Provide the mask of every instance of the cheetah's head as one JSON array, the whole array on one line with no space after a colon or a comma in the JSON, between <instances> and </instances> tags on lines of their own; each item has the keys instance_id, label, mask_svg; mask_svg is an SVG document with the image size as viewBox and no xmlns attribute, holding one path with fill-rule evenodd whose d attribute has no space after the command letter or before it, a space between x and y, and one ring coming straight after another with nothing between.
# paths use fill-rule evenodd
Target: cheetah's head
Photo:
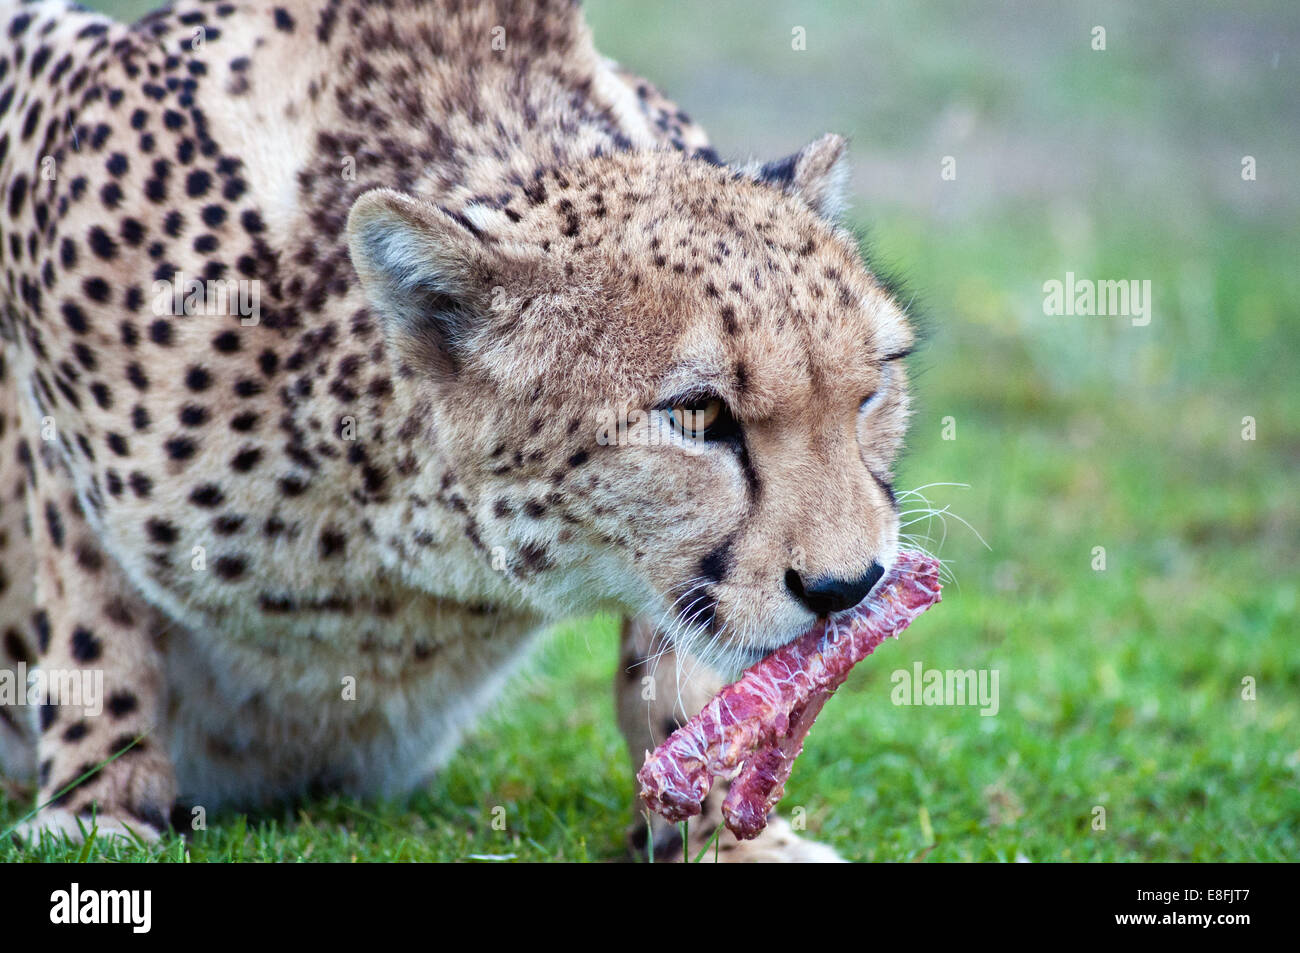
<instances>
[{"instance_id":1,"label":"cheetah's head","mask_svg":"<svg viewBox=\"0 0 1300 953\"><path fill-rule=\"evenodd\" d=\"M897 554L899 520L891 486L892 466L904 436L909 396L903 361L914 339L902 309L864 264L854 238L834 223L845 141L828 135L783 161L743 171L668 152L607 155L539 174L489 200L450 209L384 189L358 198L349 219L349 247L370 299L385 323L404 386L429 405L439 454L449 460L485 562L496 551L504 577L523 603L551 614L606 609L655 617L668 637L730 669L798 636L823 615L849 608L866 596Z\"/></svg>"}]
</instances>

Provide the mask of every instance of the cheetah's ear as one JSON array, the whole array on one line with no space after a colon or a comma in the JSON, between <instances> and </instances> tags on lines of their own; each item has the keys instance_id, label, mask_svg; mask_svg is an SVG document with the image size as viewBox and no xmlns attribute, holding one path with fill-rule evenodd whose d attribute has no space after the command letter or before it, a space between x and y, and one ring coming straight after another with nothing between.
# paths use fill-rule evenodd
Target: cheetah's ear
<instances>
[{"instance_id":1,"label":"cheetah's ear","mask_svg":"<svg viewBox=\"0 0 1300 953\"><path fill-rule=\"evenodd\" d=\"M827 134L809 144L793 155L764 164L756 171L758 179L802 200L817 214L831 221L837 221L844 209L849 169L846 156L847 140L838 134Z\"/></svg>"},{"instance_id":2,"label":"cheetah's ear","mask_svg":"<svg viewBox=\"0 0 1300 953\"><path fill-rule=\"evenodd\" d=\"M351 258L369 300L383 326L404 353L422 369L437 374L453 374L461 364L460 356L471 335L479 329L491 308L494 289L505 283L515 261L504 248L465 214L455 215L431 204L389 189L375 189L361 195L353 204L347 221L347 237Z\"/></svg>"}]
</instances>

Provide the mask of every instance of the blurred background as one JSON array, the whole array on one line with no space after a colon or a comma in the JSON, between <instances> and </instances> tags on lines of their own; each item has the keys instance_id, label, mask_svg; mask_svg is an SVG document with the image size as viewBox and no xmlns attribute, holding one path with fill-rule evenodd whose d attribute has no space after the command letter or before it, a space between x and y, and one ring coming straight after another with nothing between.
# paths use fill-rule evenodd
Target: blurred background
<instances>
[{"instance_id":1,"label":"blurred background","mask_svg":"<svg viewBox=\"0 0 1300 953\"><path fill-rule=\"evenodd\" d=\"M940 607L858 669L818 722L780 810L855 860L1293 860L1300 856L1300 653L1297 649L1300 432L1300 93L1297 76L1300 6L1292 2L968 3L587 0L598 48L658 84L709 130L724 158L778 158L828 130L852 137L852 226L865 230L872 260L905 279L929 341L912 363L918 407L898 486L925 488L906 500L912 532L947 561L954 578ZM620 857L633 782L612 714L617 621L597 618L563 626L438 783L412 804L369 809L332 800L298 813L288 823L217 824L191 851L277 857L344 847L355 857L602 859ZM893 705L891 672L924 668L997 671L1001 706L991 718L970 707ZM1044 315L1043 282L1077 277L1151 281L1151 319ZM130 20L154 4L95 0L90 4ZM493 831L487 811L505 805L509 829Z\"/></svg>"}]
</instances>

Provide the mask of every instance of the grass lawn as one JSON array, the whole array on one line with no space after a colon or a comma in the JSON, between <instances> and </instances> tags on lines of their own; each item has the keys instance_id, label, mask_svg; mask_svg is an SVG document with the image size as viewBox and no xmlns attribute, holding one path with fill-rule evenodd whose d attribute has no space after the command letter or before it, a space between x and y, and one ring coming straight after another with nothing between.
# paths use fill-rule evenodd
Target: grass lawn
<instances>
[{"instance_id":1,"label":"grass lawn","mask_svg":"<svg viewBox=\"0 0 1300 953\"><path fill-rule=\"evenodd\" d=\"M1300 507L1296 475L1300 467L1300 207L1295 190L1300 121L1273 48L1296 50L1300 13L1283 5L1105 4L1078 16L1012 4L978 22L967 4L883 4L869 21L850 4L651 4L591 0L589 14L603 50L660 80L736 154L750 147L792 149L825 127L855 132L855 225L869 227L873 254L904 267L928 330L928 345L912 360L918 407L899 481L953 516L914 523L955 575L942 604L857 670L818 721L779 811L806 820L808 832L856 860L1292 860L1300 858ZM318 801L272 817L212 816L208 831L146 849L96 844L22 852L0 842L0 860L620 860L634 783L612 712L617 620L596 618L561 625L434 785L405 804ZM1153 307L1149 326L1123 318L1044 316L1042 284L1069 271L1081 277L1150 279ZM894 705L891 672L923 667L997 672L1000 710L986 718L974 707ZM787 61L791 25L807 16L808 60ZM1107 53L1087 48L1092 22L1112 24ZM30 807L0 796L0 830ZM957 156L958 179L940 180L940 156ZM1241 180L1240 158L1257 156L1259 180ZM807 92L812 106L796 114L790 90ZM635 29L621 13L651 8ZM1255 419L1256 440L1243 440L1243 417Z\"/></svg>"}]
</instances>

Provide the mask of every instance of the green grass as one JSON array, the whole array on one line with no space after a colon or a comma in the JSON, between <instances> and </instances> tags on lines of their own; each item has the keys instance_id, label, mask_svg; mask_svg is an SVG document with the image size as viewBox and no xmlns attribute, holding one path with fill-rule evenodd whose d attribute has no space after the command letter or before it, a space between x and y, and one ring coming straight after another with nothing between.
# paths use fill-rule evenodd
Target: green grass
<instances>
[{"instance_id":1,"label":"green grass","mask_svg":"<svg viewBox=\"0 0 1300 953\"><path fill-rule=\"evenodd\" d=\"M1113 24L1107 61L1075 49L1088 23L1018 5L1005 21L972 21L966 5L883 4L869 23L834 3L809 16L810 66L781 59L799 8L669 5L639 32L618 17L630 3L589 3L601 47L661 80L735 152L757 143L788 149L826 127L854 130L858 214L879 257L905 266L926 316L930 343L913 362L918 408L899 486L964 483L925 492L978 529L990 548L952 519L940 552L956 577L941 605L858 669L819 720L780 809L850 858L865 860L1292 860L1300 856L1299 500L1300 365L1300 217L1293 175L1300 137L1283 69L1270 66L1273 47L1295 50L1298 14L1283 4L1101 6L1096 20ZM616 622L606 618L563 625L434 785L404 805L322 800L273 817L214 816L207 831L148 850L93 843L87 860L618 860L633 793L630 767L613 719ZM1041 284L1070 270L1082 277L1151 279L1156 313L1145 329L1122 319L1044 317ZM889 674L919 661L933 669L997 669L1001 712L984 718L971 708L894 706ZM21 853L0 843L0 859L80 859L77 846ZM975 114L975 130L964 139L939 120L955 102ZM779 91L816 81L808 115L794 113ZM1244 153L1260 155L1261 181L1241 183L1236 164ZM938 156L958 154L958 182L939 185ZM29 805L0 798L0 828L20 817ZM1242 417L1257 419L1258 440L1241 440ZM1094 546L1105 546L1107 569L1091 569ZM947 416L955 418L956 440L941 439ZM1106 830L1092 829L1095 808L1105 808ZM1254 679L1256 700L1242 699L1244 678ZM1007 158L1011 173L977 159ZM725 78L744 69L744 90Z\"/></svg>"}]
</instances>

